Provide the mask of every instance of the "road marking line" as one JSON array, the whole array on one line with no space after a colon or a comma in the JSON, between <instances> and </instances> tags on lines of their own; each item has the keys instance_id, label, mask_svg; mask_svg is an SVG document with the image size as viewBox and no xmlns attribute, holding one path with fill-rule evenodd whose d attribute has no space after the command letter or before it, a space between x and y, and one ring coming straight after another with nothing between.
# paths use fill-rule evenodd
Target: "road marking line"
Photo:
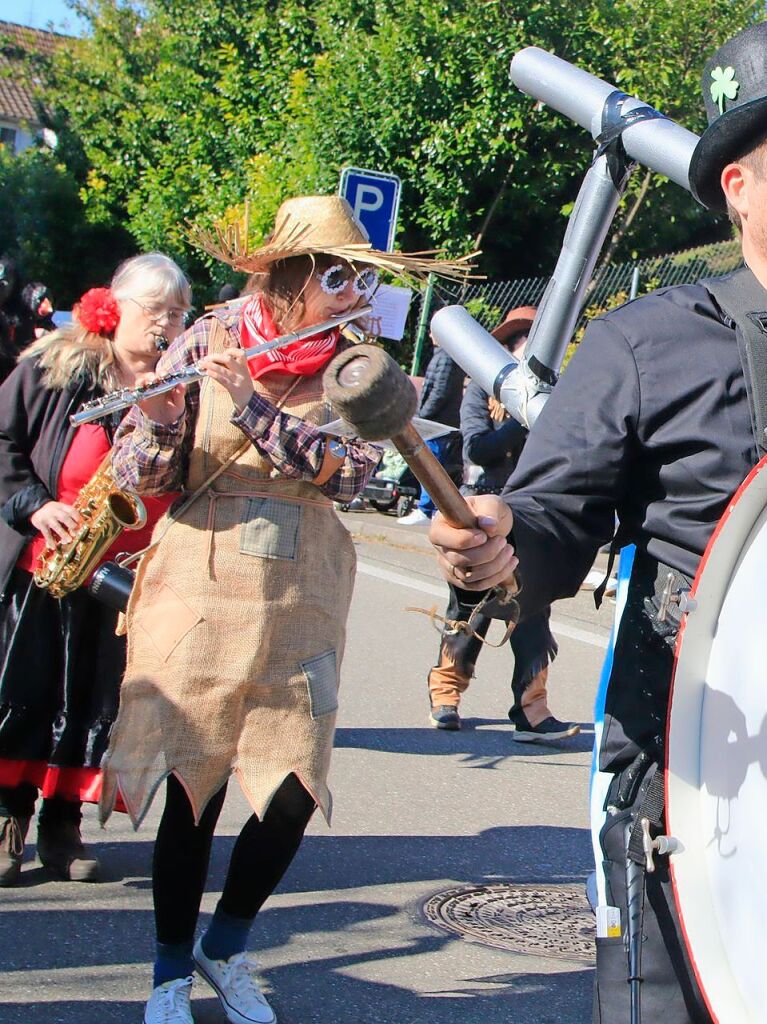
<instances>
[{"instance_id":1,"label":"road marking line","mask_svg":"<svg viewBox=\"0 0 767 1024\"><path fill-rule=\"evenodd\" d=\"M447 602L448 588L446 583L440 585L382 568L360 560L357 566L358 572L401 586L438 597ZM567 624L557 619L551 619L551 626L555 635L570 638L606 650L608 646L608 639L601 635L578 627Z\"/></svg>"}]
</instances>

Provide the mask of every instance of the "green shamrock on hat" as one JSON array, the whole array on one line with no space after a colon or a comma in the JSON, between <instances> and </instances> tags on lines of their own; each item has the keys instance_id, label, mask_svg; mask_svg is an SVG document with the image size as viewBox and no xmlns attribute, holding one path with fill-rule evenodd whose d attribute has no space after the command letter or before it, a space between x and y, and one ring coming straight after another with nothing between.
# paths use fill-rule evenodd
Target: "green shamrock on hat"
<instances>
[{"instance_id":1,"label":"green shamrock on hat","mask_svg":"<svg viewBox=\"0 0 767 1024\"><path fill-rule=\"evenodd\" d=\"M732 100L736 98L739 88L739 83L735 78L735 69L729 66L725 68L717 67L711 71L712 83L710 87L712 99L718 106L720 115L724 113L724 104L725 98Z\"/></svg>"}]
</instances>

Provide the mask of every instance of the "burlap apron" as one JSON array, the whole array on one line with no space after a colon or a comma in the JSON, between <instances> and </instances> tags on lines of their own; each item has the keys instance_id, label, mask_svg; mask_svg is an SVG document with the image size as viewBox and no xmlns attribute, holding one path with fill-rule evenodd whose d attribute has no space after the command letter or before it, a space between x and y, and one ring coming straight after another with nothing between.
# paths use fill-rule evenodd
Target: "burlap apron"
<instances>
[{"instance_id":1,"label":"burlap apron","mask_svg":"<svg viewBox=\"0 0 767 1024\"><path fill-rule=\"evenodd\" d=\"M118 786L135 827L140 824L160 783L172 771L186 788L197 820L210 798L234 771L254 811L262 817L277 787L294 772L330 821L332 798L326 782L335 728L338 681L356 562L354 547L328 499L312 484L279 476L251 445L163 535L165 519L155 528L162 541L142 558L127 613L128 657L119 714L106 760L102 818L109 816ZM187 485L189 492L198 487L243 444L243 434L231 424L232 402L229 393L209 379L204 380ZM276 391L257 382L256 388L295 416L326 422L320 374L310 378L278 380ZM223 326L213 318L208 351L217 351L230 342Z\"/></svg>"}]
</instances>

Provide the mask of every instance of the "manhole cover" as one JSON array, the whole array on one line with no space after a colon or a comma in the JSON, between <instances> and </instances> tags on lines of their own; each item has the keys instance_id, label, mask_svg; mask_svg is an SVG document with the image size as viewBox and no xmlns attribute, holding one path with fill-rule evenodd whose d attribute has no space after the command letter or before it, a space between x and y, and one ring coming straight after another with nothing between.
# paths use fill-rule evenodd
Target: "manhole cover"
<instances>
[{"instance_id":1,"label":"manhole cover","mask_svg":"<svg viewBox=\"0 0 767 1024\"><path fill-rule=\"evenodd\" d=\"M594 919L582 885L520 885L498 884L445 890L430 897L424 905L423 911L428 921L444 929L491 946L525 954L593 963L595 928Z\"/></svg>"}]
</instances>

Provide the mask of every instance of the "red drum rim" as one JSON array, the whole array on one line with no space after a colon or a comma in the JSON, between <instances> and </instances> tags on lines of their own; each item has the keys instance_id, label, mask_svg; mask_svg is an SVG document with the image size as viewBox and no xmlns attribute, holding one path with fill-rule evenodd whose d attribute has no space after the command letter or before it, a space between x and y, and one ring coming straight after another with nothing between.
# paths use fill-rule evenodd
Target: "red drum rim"
<instances>
[{"instance_id":1,"label":"red drum rim","mask_svg":"<svg viewBox=\"0 0 767 1024\"><path fill-rule=\"evenodd\" d=\"M714 798L718 802L727 788L717 790L715 758L725 750L720 744L733 734L724 731L729 718L722 718L713 748L709 742L717 729L716 708L725 706L740 715L739 704L708 684L709 675L716 675L716 645L724 642L725 619L732 617L731 603L737 598L737 577L745 571L748 550L767 549L767 456L754 468L734 496L711 537L692 586L695 607L685 618L677 641L666 736L666 832L681 842L681 849L670 857L671 880L685 943L702 993L715 1024L766 1024L765 1000L756 1001L753 982L743 983L742 964L733 962L731 937L733 925L721 908L728 875L737 869L727 866L728 854L712 848L711 814ZM745 735L745 741L760 743L758 762L765 775L764 738L767 734L762 728L757 737ZM763 917L757 934L750 936L760 951L765 949ZM719 777L728 777L727 757L721 759ZM737 734L734 750L742 755L743 749ZM762 965L760 979L767 985L767 969ZM740 795L740 789L726 796L729 803ZM764 687L764 706L767 713L767 687ZM767 615L762 630L767 635Z\"/></svg>"}]
</instances>

